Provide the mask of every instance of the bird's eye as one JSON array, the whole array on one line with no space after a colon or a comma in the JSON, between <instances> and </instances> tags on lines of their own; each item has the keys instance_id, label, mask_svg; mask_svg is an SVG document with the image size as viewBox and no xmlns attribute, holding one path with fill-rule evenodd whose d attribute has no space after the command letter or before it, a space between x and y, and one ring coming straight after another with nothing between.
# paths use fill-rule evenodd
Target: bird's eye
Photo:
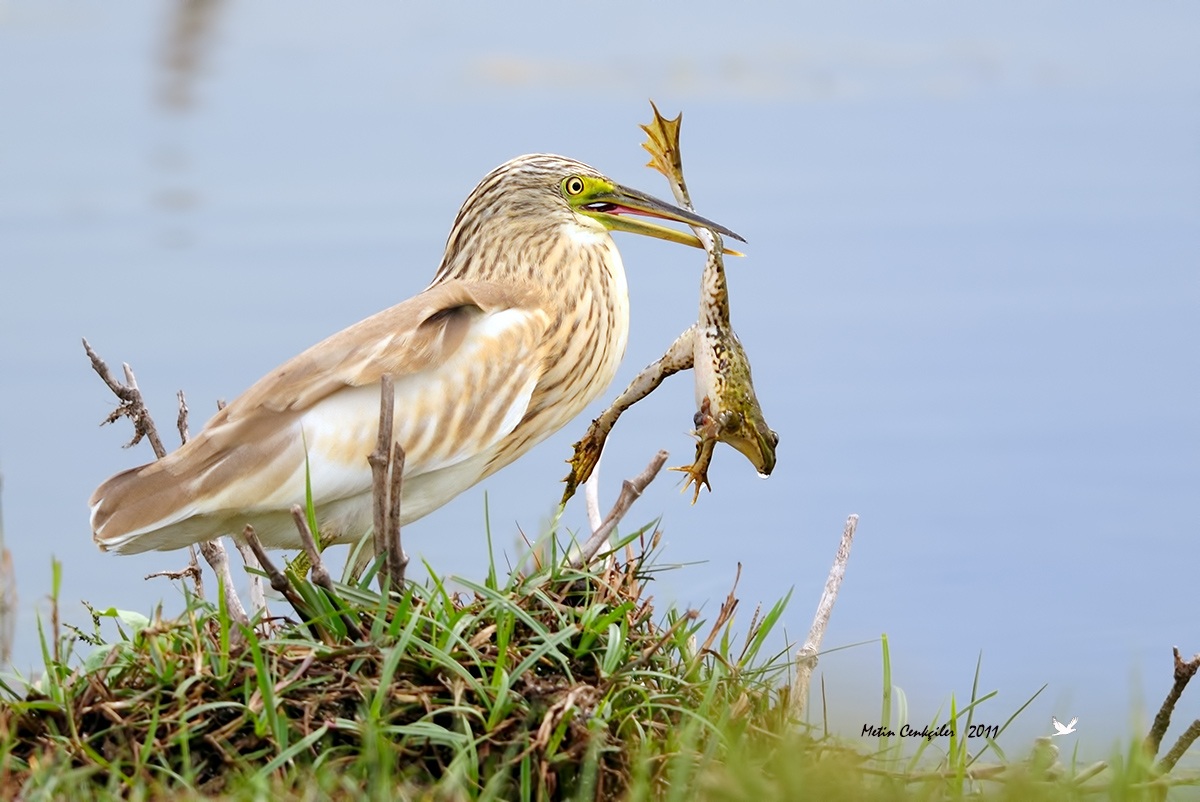
<instances>
[{"instance_id":1,"label":"bird's eye","mask_svg":"<svg viewBox=\"0 0 1200 802\"><path fill-rule=\"evenodd\" d=\"M562 186L567 195L572 196L579 196L584 190L585 184L582 178L578 176L572 176L564 179Z\"/></svg>"}]
</instances>

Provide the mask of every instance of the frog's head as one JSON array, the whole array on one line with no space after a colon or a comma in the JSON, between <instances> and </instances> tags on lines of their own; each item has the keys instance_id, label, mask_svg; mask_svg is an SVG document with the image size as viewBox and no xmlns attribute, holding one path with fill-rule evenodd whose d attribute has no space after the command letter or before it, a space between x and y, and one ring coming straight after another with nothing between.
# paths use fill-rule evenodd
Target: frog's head
<instances>
[{"instance_id":1,"label":"frog's head","mask_svg":"<svg viewBox=\"0 0 1200 802\"><path fill-rule=\"evenodd\" d=\"M776 462L776 450L779 440L778 434L769 428L756 402L744 413L733 410L723 411L718 417L719 440L732 446L746 457L762 477L770 476Z\"/></svg>"}]
</instances>

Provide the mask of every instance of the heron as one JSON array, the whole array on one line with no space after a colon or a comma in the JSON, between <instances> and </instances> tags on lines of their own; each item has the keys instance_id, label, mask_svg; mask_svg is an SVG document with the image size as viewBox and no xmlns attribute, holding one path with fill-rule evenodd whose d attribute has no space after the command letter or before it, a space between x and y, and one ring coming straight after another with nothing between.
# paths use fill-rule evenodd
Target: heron
<instances>
[{"instance_id":1,"label":"heron","mask_svg":"<svg viewBox=\"0 0 1200 802\"><path fill-rule=\"evenodd\" d=\"M177 549L253 527L264 547L300 548L290 509L305 504L308 487L323 543L357 542L372 530L372 477L368 458L378 438L381 380L389 375L394 385L394 439L405 452L400 525L418 520L519 457L574 418L610 384L627 347L630 303L623 264L610 232L622 231L703 248L695 234L651 222L651 218L699 226L742 240L735 232L696 214L617 183L585 163L548 153L515 157L490 172L466 198L448 235L443 257L430 285L417 295L338 332L276 368L219 411L194 438L160 460L118 473L100 485L90 499L92 536L102 550L124 553Z\"/></svg>"}]
</instances>

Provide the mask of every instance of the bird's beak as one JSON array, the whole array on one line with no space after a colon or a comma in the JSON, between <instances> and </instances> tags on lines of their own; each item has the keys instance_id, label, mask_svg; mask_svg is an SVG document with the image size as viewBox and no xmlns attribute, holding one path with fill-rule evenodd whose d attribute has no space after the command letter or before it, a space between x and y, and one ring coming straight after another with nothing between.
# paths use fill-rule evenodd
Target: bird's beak
<instances>
[{"instance_id":1,"label":"bird's beak","mask_svg":"<svg viewBox=\"0 0 1200 802\"><path fill-rule=\"evenodd\" d=\"M704 244L690 231L681 231L639 219L633 215L658 218L706 228L743 242L744 238L722 225L636 190L613 184L611 190L602 190L595 192L576 208L609 229L637 233L702 249ZM740 256L744 255L737 251L725 248L723 253Z\"/></svg>"}]
</instances>

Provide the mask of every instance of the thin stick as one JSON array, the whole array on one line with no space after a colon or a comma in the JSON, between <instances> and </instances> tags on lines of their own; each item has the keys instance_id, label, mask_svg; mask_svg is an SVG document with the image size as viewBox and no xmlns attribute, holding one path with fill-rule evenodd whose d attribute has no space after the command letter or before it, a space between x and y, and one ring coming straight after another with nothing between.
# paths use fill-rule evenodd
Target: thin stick
<instances>
[{"instance_id":1,"label":"thin stick","mask_svg":"<svg viewBox=\"0 0 1200 802\"><path fill-rule=\"evenodd\" d=\"M243 531L243 538L253 552L258 562L266 573L273 589L283 595L304 622L310 621L312 617L306 605L296 592L285 575L270 559L258 538L254 529L251 525L246 525Z\"/></svg>"},{"instance_id":2,"label":"thin stick","mask_svg":"<svg viewBox=\"0 0 1200 802\"><path fill-rule=\"evenodd\" d=\"M390 582L391 589L398 592L403 592L406 570L409 559L402 546L400 517L402 492L403 472L406 456L404 451L398 442L393 444L389 466L390 476L388 521L386 533L387 555L385 566Z\"/></svg>"},{"instance_id":3,"label":"thin stick","mask_svg":"<svg viewBox=\"0 0 1200 802\"><path fill-rule=\"evenodd\" d=\"M303 548L308 557L310 565L310 575L312 582L325 590L331 596L337 596L329 573L324 565L314 537L309 528L304 509L299 505L294 505L291 509L292 516L302 542ZM355 640L361 640L363 636L362 631L344 611L340 615L349 635Z\"/></svg>"},{"instance_id":4,"label":"thin stick","mask_svg":"<svg viewBox=\"0 0 1200 802\"><path fill-rule=\"evenodd\" d=\"M125 447L131 447L141 441L144 436L148 439L157 457L161 459L166 452L145 404L131 367L127 363L123 365L126 385L114 378L107 365L96 353L85 338L82 341L94 370L117 397L120 403L101 425L113 423L121 417L129 417L134 427L134 437Z\"/></svg>"},{"instance_id":5,"label":"thin stick","mask_svg":"<svg viewBox=\"0 0 1200 802\"><path fill-rule=\"evenodd\" d=\"M194 584L196 597L204 599L203 573L198 562L198 553L196 544L188 545L189 562L185 571L189 572ZM177 395L179 407L179 413L177 419L177 427L180 437L181 445L186 444L190 438L188 423L189 410L186 403L185 392L181 388ZM265 599L263 609L265 613Z\"/></svg>"},{"instance_id":6,"label":"thin stick","mask_svg":"<svg viewBox=\"0 0 1200 802\"><path fill-rule=\"evenodd\" d=\"M393 438L394 402L394 387L392 377L385 374L381 379L380 422L376 449L367 457L372 470L373 498L373 543L376 558L383 557L384 561L379 577L380 589L387 593L390 574L389 569L387 539L389 510L389 478L388 474Z\"/></svg>"},{"instance_id":7,"label":"thin stick","mask_svg":"<svg viewBox=\"0 0 1200 802\"><path fill-rule=\"evenodd\" d=\"M1143 745L1146 753L1150 757L1155 757L1170 723L1171 716L1184 689L1200 668L1200 653L1185 663L1177 646L1173 648L1174 669L1173 674L1174 681L1172 687L1157 713Z\"/></svg>"},{"instance_id":8,"label":"thin stick","mask_svg":"<svg viewBox=\"0 0 1200 802\"><path fill-rule=\"evenodd\" d=\"M102 424L112 423L123 416L129 418L134 427L134 437L125 447L130 447L138 443L144 437L149 441L157 458L162 459L167 453L138 386L133 370L127 362L122 365L127 383L123 384L114 378L107 365L84 338L82 342L94 370L121 402ZM248 623L248 618L237 594L229 568L227 553L218 539L200 545L200 551L226 590L231 618L241 623ZM204 597L200 571L193 552L192 559L186 571L190 572L196 584L197 596ZM181 390L179 394L180 404L180 415L177 423L182 438L186 443L187 435L186 404ZM162 575L170 576L174 572L166 572Z\"/></svg>"},{"instance_id":9,"label":"thin stick","mask_svg":"<svg viewBox=\"0 0 1200 802\"><path fill-rule=\"evenodd\" d=\"M631 480L625 480L619 496L602 525L596 529L580 549L578 554L570 560L570 567L578 569L588 564L606 541L617 524L662 468L669 455L665 450L659 450L643 471Z\"/></svg>"},{"instance_id":10,"label":"thin stick","mask_svg":"<svg viewBox=\"0 0 1200 802\"><path fill-rule=\"evenodd\" d=\"M184 391L181 389L177 392L178 406L179 410L177 420L177 429L179 433L181 444L186 444L190 437L188 423L189 408L188 408Z\"/></svg>"},{"instance_id":11,"label":"thin stick","mask_svg":"<svg viewBox=\"0 0 1200 802\"><path fill-rule=\"evenodd\" d=\"M263 577L253 571L248 571L250 603L255 617L265 622L270 618L263 582ZM247 568L262 569L253 551L247 544L235 540L234 544Z\"/></svg>"},{"instance_id":12,"label":"thin stick","mask_svg":"<svg viewBox=\"0 0 1200 802\"><path fill-rule=\"evenodd\" d=\"M792 717L797 720L801 719L807 699L812 674L817 664L819 651L845 571L859 515L851 514L846 521L836 557L828 575L824 590L806 641L796 656L796 675L790 694Z\"/></svg>"},{"instance_id":13,"label":"thin stick","mask_svg":"<svg viewBox=\"0 0 1200 802\"><path fill-rule=\"evenodd\" d=\"M249 619L237 593L236 587L230 569L226 551L220 541L210 541L199 544L200 551L213 570L225 591L226 602L230 618L239 624L249 626Z\"/></svg>"},{"instance_id":14,"label":"thin stick","mask_svg":"<svg viewBox=\"0 0 1200 802\"><path fill-rule=\"evenodd\" d=\"M164 577L173 580L177 580L188 578L198 583L201 574L201 570L197 562L193 562L183 569L175 571L169 570L164 570L155 572L145 575L144 579L148 580L154 578ZM195 552L193 546L193 557Z\"/></svg>"},{"instance_id":15,"label":"thin stick","mask_svg":"<svg viewBox=\"0 0 1200 802\"><path fill-rule=\"evenodd\" d=\"M1184 733L1180 735L1176 742L1159 763L1157 769L1162 775L1171 771L1186 751L1200 736L1200 719L1194 721Z\"/></svg>"}]
</instances>

